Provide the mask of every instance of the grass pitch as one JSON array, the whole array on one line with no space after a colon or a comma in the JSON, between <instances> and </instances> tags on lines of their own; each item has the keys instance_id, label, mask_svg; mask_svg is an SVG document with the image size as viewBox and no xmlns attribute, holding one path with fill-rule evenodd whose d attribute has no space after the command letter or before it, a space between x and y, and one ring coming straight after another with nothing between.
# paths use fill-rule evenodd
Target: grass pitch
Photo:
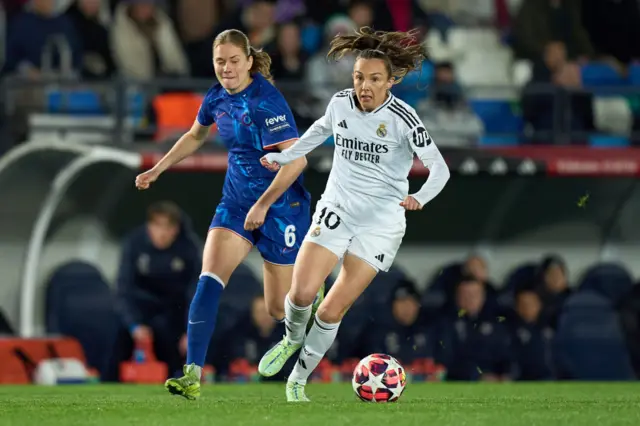
<instances>
[{"instance_id":1,"label":"grass pitch","mask_svg":"<svg viewBox=\"0 0 640 426\"><path fill-rule=\"evenodd\" d=\"M310 384L306 392L313 401L309 404L287 404L284 399L284 384L211 385L203 387L203 397L194 402L168 394L162 386L138 386L114 385L39 387L33 386L0 386L0 426L50 425L55 426L125 425L146 426L176 425L187 426L257 426L261 425L294 426L390 425L395 426L485 426L547 426L560 425L573 426L640 425L640 383L607 384L603 383L525 384L409 384L400 402L390 404L371 404L358 401L349 385Z\"/></svg>"}]
</instances>

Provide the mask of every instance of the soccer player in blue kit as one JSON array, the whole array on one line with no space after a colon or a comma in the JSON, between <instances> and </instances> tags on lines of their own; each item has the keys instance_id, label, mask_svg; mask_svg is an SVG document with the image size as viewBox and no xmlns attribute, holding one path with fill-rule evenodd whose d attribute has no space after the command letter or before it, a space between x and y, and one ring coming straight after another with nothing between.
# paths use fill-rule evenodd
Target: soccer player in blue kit
<instances>
[{"instance_id":1,"label":"soccer player in blue kit","mask_svg":"<svg viewBox=\"0 0 640 426\"><path fill-rule=\"evenodd\" d=\"M303 239L310 225L310 195L305 189L299 176L307 163L304 157L282 168L277 174L260 166L260 158L270 151L289 148L299 137L291 111L282 95L271 83L269 71L271 60L267 54L251 47L245 34L237 30L227 30L217 36L213 45L213 61L218 83L211 87L203 101L193 126L154 167L136 178L137 189L147 189L164 171L195 152L207 138L211 127L215 125L228 150L228 168L223 189L223 195L210 226L204 250L202 270L190 308L187 333L187 361L182 378L170 379L164 384L170 392L193 400L200 396L200 379L208 346L215 327L218 305L223 290L233 272L255 245L264 259L264 288L266 305L270 315L280 322L284 320L284 301L292 281L293 266ZM321 302L324 292L322 288L318 294L316 306Z\"/></svg>"}]
</instances>

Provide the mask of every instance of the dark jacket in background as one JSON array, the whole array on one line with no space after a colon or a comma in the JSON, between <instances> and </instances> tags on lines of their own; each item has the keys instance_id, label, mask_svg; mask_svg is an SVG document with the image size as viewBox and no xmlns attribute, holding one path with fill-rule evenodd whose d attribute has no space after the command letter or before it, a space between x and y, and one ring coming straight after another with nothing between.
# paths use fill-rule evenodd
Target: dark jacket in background
<instances>
[{"instance_id":1,"label":"dark jacket in background","mask_svg":"<svg viewBox=\"0 0 640 426\"><path fill-rule=\"evenodd\" d=\"M23 62L27 62L39 70L41 66L43 49L48 39L56 35L64 37L70 46L72 54L72 65L75 70L80 69L82 60L80 39L71 20L65 15L49 17L43 17L30 12L23 12L16 15L8 24L6 46L6 60L3 72L15 72ZM54 67L59 68L59 58L55 58L53 62Z\"/></svg>"},{"instance_id":2,"label":"dark jacket in background","mask_svg":"<svg viewBox=\"0 0 640 426\"><path fill-rule=\"evenodd\" d=\"M84 15L78 7L76 2L70 6L66 13L66 15L73 24L82 41L82 77L92 79L107 78L113 74L115 70L115 65L110 51L108 30L97 19L93 19Z\"/></svg>"},{"instance_id":3,"label":"dark jacket in background","mask_svg":"<svg viewBox=\"0 0 640 426\"><path fill-rule=\"evenodd\" d=\"M118 309L124 323L130 330L134 325L146 324L157 316L174 316L184 320L185 329L188 309L201 269L200 249L192 235L190 226L185 219L175 243L166 250L158 250L152 244L147 233L146 225L138 228L126 237L123 247L119 273L117 280Z\"/></svg>"},{"instance_id":4,"label":"dark jacket in background","mask_svg":"<svg viewBox=\"0 0 640 426\"><path fill-rule=\"evenodd\" d=\"M383 353L391 355L407 367L416 360L429 358L433 357L432 341L426 327L421 325L419 320L411 326L403 326L395 321L374 332L370 330L364 331L367 337L366 342L366 350L362 353Z\"/></svg>"},{"instance_id":5,"label":"dark jacket in background","mask_svg":"<svg viewBox=\"0 0 640 426\"><path fill-rule=\"evenodd\" d=\"M509 321L513 354L514 370L514 379L523 381L540 380L551 380L554 378L552 348L553 330L549 327L543 327L538 324L528 324L517 317Z\"/></svg>"}]
</instances>

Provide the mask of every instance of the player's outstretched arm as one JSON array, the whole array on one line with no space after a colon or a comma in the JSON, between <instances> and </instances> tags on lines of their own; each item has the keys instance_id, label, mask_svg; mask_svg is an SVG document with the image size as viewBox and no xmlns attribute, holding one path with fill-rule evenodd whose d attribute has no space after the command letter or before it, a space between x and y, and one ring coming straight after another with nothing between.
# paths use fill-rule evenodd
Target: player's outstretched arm
<instances>
[{"instance_id":1,"label":"player's outstretched arm","mask_svg":"<svg viewBox=\"0 0 640 426\"><path fill-rule=\"evenodd\" d=\"M139 175L136 179L136 186L140 189L146 189L165 171L171 167L194 153L205 141L210 131L210 126L203 126L196 120L189 131L184 134L174 145L168 153L150 170Z\"/></svg>"},{"instance_id":2,"label":"player's outstretched arm","mask_svg":"<svg viewBox=\"0 0 640 426\"><path fill-rule=\"evenodd\" d=\"M423 125L420 125L409 132L408 137L411 148L422 162L430 171L428 178L419 191L406 197L414 199L417 205L410 199L403 201L402 205L408 210L418 210L420 209L439 194L443 189L450 177L450 171L443 157Z\"/></svg>"}]
</instances>

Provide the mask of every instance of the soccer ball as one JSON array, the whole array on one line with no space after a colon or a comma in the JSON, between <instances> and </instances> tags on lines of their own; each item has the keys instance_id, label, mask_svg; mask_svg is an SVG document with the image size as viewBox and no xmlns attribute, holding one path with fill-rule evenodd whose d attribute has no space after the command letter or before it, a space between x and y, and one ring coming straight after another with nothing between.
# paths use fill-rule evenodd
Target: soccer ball
<instances>
[{"instance_id":1,"label":"soccer ball","mask_svg":"<svg viewBox=\"0 0 640 426\"><path fill-rule=\"evenodd\" d=\"M355 368L352 380L352 385L355 393L362 401L371 402L393 402L397 401L404 391L406 384L406 374L404 369L396 359L386 354L371 354L361 360Z\"/></svg>"}]
</instances>

